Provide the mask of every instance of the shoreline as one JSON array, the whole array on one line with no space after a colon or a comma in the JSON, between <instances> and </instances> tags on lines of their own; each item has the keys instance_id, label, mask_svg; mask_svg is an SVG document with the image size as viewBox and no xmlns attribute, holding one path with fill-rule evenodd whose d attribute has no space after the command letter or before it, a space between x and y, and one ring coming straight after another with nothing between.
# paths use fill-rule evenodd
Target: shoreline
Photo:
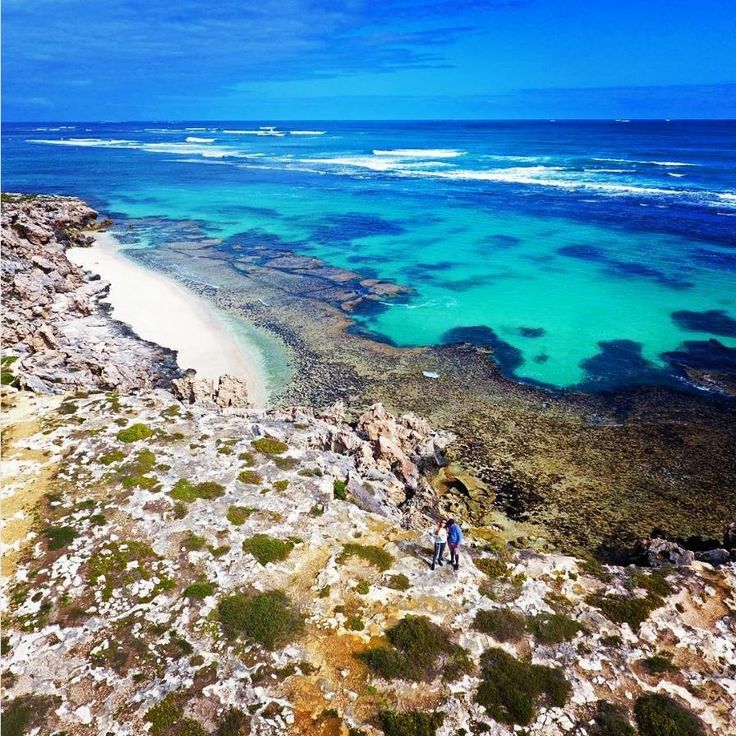
<instances>
[{"instance_id":1,"label":"shoreline","mask_svg":"<svg viewBox=\"0 0 736 736\"><path fill-rule=\"evenodd\" d=\"M126 256L119 241L109 232L94 233L94 244L89 247L74 247L67 250L67 256L72 263L99 276L111 284L105 302L110 305L112 318L126 324L141 338L177 352L177 364L184 370L194 369L198 376L216 381L224 373L246 380L249 402L256 408L266 407L269 396L262 358L252 344L246 345L244 339L236 334L226 320L203 298L178 282L140 264Z\"/></svg>"}]
</instances>

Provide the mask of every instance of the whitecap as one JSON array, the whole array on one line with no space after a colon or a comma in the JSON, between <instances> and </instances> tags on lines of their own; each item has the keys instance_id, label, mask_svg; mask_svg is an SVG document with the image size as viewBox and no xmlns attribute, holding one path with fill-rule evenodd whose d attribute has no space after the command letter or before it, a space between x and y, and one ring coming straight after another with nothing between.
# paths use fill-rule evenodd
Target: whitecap
<instances>
[{"instance_id":1,"label":"whitecap","mask_svg":"<svg viewBox=\"0 0 736 736\"><path fill-rule=\"evenodd\" d=\"M685 174L681 173L667 172L667 175L671 177L677 178L681 178L685 176Z\"/></svg>"},{"instance_id":2,"label":"whitecap","mask_svg":"<svg viewBox=\"0 0 736 736\"><path fill-rule=\"evenodd\" d=\"M327 131L309 130L289 130L290 135L300 135L313 136L324 135Z\"/></svg>"},{"instance_id":3,"label":"whitecap","mask_svg":"<svg viewBox=\"0 0 736 736\"><path fill-rule=\"evenodd\" d=\"M189 143L211 143L215 141L215 138L204 138L192 136L188 136L185 140Z\"/></svg>"},{"instance_id":4,"label":"whitecap","mask_svg":"<svg viewBox=\"0 0 736 736\"><path fill-rule=\"evenodd\" d=\"M381 157L412 158L452 158L464 155L465 152L455 149L389 149L385 150L377 149L372 151L373 155Z\"/></svg>"}]
</instances>

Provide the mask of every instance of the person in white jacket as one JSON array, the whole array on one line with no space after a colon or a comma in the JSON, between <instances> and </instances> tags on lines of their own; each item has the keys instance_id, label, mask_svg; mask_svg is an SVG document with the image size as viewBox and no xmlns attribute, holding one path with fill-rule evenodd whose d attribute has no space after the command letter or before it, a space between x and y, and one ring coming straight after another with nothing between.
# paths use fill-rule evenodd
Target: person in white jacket
<instances>
[{"instance_id":1,"label":"person in white jacket","mask_svg":"<svg viewBox=\"0 0 736 736\"><path fill-rule=\"evenodd\" d=\"M441 567L443 564L444 551L447 543L448 533L446 526L446 520L442 519L431 533L434 544L434 551L431 567L433 571L438 563Z\"/></svg>"}]
</instances>

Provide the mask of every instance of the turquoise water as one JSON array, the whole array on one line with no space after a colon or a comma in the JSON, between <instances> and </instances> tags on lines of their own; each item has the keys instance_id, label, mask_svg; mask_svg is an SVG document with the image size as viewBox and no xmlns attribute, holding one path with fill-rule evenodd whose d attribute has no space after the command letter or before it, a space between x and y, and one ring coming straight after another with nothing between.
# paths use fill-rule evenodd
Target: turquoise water
<instances>
[{"instance_id":1,"label":"turquoise water","mask_svg":"<svg viewBox=\"0 0 736 736\"><path fill-rule=\"evenodd\" d=\"M148 248L175 237L158 220L190 221L197 236L223 238L222 251L236 255L233 246L266 244L310 254L333 264L410 286L412 295L356 316L360 331L401 346L438 344L467 340L491 347L507 375L552 387L592 389L647 383L683 384L683 366L736 371L736 123L653 123L353 124L311 123L321 134L273 134L252 125L138 124L44 131L38 126L5 127L5 189L75 193L135 223L134 237Z\"/></svg>"}]
</instances>

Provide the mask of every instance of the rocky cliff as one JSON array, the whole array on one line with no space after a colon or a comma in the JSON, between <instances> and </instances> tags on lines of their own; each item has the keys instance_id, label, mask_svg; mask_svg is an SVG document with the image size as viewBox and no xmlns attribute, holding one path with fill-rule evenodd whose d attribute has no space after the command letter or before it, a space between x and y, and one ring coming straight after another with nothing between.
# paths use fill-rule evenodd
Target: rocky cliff
<instances>
[{"instance_id":1,"label":"rocky cliff","mask_svg":"<svg viewBox=\"0 0 736 736\"><path fill-rule=\"evenodd\" d=\"M445 466L444 452L453 438L413 415L394 417L379 403L351 419L341 404L322 410L298 407L259 414L217 399L218 389L178 382L177 396L163 386L176 371L169 355L127 333L90 300L91 313L53 309L91 282L67 267L62 250L95 215L76 200L36 200L31 211L16 198L2 215L13 241L4 289L11 289L6 344L17 361L4 361L4 406L3 734L140 735L330 734L407 736L493 734L633 736L718 735L736 732L736 572L731 558L735 535L730 530L718 555L699 561L666 539L646 542L643 567L621 567L524 549L507 523L465 530L460 567L430 569L432 520L442 488L476 483L460 466ZM129 383L106 385L89 348L104 321L109 367L136 349L139 365ZM26 279L39 279L38 269L48 277L47 300L37 303ZM39 333L47 323L59 348L46 347ZM64 222L59 210L78 213Z\"/></svg>"}]
</instances>

